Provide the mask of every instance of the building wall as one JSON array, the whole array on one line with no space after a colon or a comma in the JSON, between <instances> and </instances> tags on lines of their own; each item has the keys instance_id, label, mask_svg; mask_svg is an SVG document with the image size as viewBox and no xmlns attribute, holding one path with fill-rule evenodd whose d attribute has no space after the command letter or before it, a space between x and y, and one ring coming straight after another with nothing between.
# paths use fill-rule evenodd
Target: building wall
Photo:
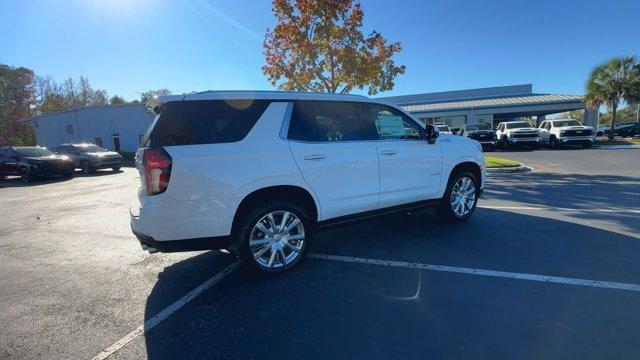
<instances>
[{"instance_id":1,"label":"building wall","mask_svg":"<svg viewBox=\"0 0 640 360\"><path fill-rule=\"evenodd\" d=\"M102 147L115 151L113 139L114 134L119 134L121 151L135 151L139 145L139 136L143 135L153 120L153 114L148 113L146 107L141 104L128 104L124 105L118 105L89 107L63 112L48 114L32 119L38 145L45 146L54 146L62 143L75 142L86 142L95 143L97 138L102 138Z\"/></svg>"}]
</instances>

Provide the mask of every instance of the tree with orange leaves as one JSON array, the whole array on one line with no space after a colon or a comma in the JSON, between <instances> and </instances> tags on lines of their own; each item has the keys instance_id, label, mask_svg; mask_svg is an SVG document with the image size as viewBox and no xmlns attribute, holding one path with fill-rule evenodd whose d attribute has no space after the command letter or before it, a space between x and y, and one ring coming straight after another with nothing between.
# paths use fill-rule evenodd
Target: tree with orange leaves
<instances>
[{"instance_id":1,"label":"tree with orange leaves","mask_svg":"<svg viewBox=\"0 0 640 360\"><path fill-rule=\"evenodd\" d=\"M273 10L277 23L273 30L268 29L263 45L266 63L261 69L272 84L286 90L325 92L346 94L355 88L362 89L366 88L369 95L393 89L395 76L405 73L405 65L397 66L392 56L402 50L399 42L389 43L377 30L366 36L361 31L364 16L360 1L354 0L273 0Z\"/></svg>"}]
</instances>

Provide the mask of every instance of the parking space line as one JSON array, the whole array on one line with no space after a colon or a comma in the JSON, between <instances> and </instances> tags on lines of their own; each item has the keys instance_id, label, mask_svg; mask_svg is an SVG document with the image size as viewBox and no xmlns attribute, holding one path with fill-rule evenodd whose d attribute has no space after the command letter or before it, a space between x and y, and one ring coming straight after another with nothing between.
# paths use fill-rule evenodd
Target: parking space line
<instances>
[{"instance_id":1,"label":"parking space line","mask_svg":"<svg viewBox=\"0 0 640 360\"><path fill-rule=\"evenodd\" d=\"M610 289L640 292L640 284L623 283L574 278L543 275L500 271L439 265L416 263L387 260L382 260L314 253L306 255L311 258L364 264L395 267L417 269L446 272L483 276L495 277L552 283Z\"/></svg>"},{"instance_id":2,"label":"parking space line","mask_svg":"<svg viewBox=\"0 0 640 360\"><path fill-rule=\"evenodd\" d=\"M640 209L616 208L589 208L591 209L583 208L573 208L551 207L520 206L500 206L482 205L478 205L479 208L493 209L498 210L526 210L539 211L550 210L572 212L580 211L581 212L593 212L616 213L640 213Z\"/></svg>"},{"instance_id":3,"label":"parking space line","mask_svg":"<svg viewBox=\"0 0 640 360\"><path fill-rule=\"evenodd\" d=\"M135 339L152 329L170 316L182 307L200 295L206 290L220 281L239 267L241 262L236 261L188 293L172 304L167 307L138 327L92 358L92 360L101 360L106 359Z\"/></svg>"}]
</instances>

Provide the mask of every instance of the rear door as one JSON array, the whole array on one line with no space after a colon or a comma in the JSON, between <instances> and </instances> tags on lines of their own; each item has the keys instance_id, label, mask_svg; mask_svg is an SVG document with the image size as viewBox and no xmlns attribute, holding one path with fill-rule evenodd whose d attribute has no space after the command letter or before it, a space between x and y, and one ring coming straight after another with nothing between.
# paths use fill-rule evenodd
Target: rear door
<instances>
[{"instance_id":1,"label":"rear door","mask_svg":"<svg viewBox=\"0 0 640 360\"><path fill-rule=\"evenodd\" d=\"M382 208L435 198L439 197L442 165L441 137L433 144L429 144L426 140L424 129L414 120L395 108L380 104L363 104L369 127L374 134L376 147L379 155L380 173L380 191L378 208Z\"/></svg>"},{"instance_id":2,"label":"rear door","mask_svg":"<svg viewBox=\"0 0 640 360\"><path fill-rule=\"evenodd\" d=\"M321 207L321 220L375 209L377 207L379 187L379 167L376 146L363 129L354 104L349 102L313 101L295 101L289 129L290 148L304 179L315 192Z\"/></svg>"}]
</instances>

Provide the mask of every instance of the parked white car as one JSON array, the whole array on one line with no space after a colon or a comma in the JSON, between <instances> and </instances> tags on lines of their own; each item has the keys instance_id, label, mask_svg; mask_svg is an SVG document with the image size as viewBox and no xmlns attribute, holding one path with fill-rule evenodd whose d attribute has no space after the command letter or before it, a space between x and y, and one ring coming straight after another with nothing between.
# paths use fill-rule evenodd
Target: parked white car
<instances>
[{"instance_id":1,"label":"parked white car","mask_svg":"<svg viewBox=\"0 0 640 360\"><path fill-rule=\"evenodd\" d=\"M595 140L595 132L593 127L585 126L577 120L567 119L559 119L555 120L547 120L542 122L539 128L540 130L541 142L548 145L552 148L559 148L563 145L568 144L578 144L585 148L590 148Z\"/></svg>"},{"instance_id":2,"label":"parked white car","mask_svg":"<svg viewBox=\"0 0 640 360\"><path fill-rule=\"evenodd\" d=\"M234 92L208 92L182 96L163 97L148 104L158 115L143 139L142 148L137 151L136 162L142 185L139 191L139 203L131 207L131 227L145 250L163 252L225 248L232 250L246 263L258 270L270 272L286 271L300 262L316 229L378 214L434 206L442 217L456 221L466 220L473 212L485 182L485 164L480 145L475 141L462 137L439 137L433 126L423 126L415 117L399 108L361 96L307 93L238 91Z\"/></svg>"},{"instance_id":3,"label":"parked white car","mask_svg":"<svg viewBox=\"0 0 640 360\"><path fill-rule=\"evenodd\" d=\"M435 125L434 125L440 134L452 134L452 132L448 125L441 124L437 124Z\"/></svg>"},{"instance_id":4,"label":"parked white car","mask_svg":"<svg viewBox=\"0 0 640 360\"><path fill-rule=\"evenodd\" d=\"M540 143L540 131L525 121L510 121L508 122L502 122L498 124L496 131L496 137L500 145L505 149L507 149L514 145L519 145L528 146L537 149Z\"/></svg>"}]
</instances>

